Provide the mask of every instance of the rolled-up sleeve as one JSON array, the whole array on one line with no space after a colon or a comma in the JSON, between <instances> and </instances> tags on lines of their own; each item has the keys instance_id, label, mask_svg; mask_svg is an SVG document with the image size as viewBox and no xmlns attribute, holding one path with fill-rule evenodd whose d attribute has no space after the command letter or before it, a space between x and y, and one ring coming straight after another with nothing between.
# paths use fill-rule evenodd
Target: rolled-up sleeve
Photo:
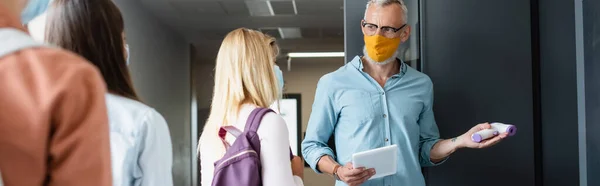
<instances>
[{"instance_id":1,"label":"rolled-up sleeve","mask_svg":"<svg viewBox=\"0 0 600 186\"><path fill-rule=\"evenodd\" d=\"M319 81L316 90L314 102L312 108L312 110L308 124L305 137L301 145L302 149L302 153L305 160L315 172L320 173L322 172L318 170L317 165L321 157L328 155L332 157L335 157L331 148L327 144L334 130L337 119L337 114L334 101L332 98L331 91L328 90L331 86L328 75L324 75Z\"/></svg>"},{"instance_id":2,"label":"rolled-up sleeve","mask_svg":"<svg viewBox=\"0 0 600 186\"><path fill-rule=\"evenodd\" d=\"M421 113L419 118L420 134L420 141L419 145L420 149L420 165L423 167L427 167L439 165L446 161L447 158L437 163L432 162L430 156L432 147L440 140L439 130L434 117L433 106L433 87L432 83L429 83L427 89L428 89L426 98L425 105Z\"/></svg>"}]
</instances>

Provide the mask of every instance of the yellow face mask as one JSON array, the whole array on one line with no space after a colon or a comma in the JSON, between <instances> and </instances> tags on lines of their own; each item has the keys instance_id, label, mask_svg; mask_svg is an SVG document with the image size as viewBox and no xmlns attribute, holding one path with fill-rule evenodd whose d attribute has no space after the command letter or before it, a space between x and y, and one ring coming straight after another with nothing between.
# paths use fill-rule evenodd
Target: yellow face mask
<instances>
[{"instance_id":1,"label":"yellow face mask","mask_svg":"<svg viewBox=\"0 0 600 186\"><path fill-rule=\"evenodd\" d=\"M401 41L401 38L387 38L380 35L376 34L372 36L364 35L364 40L367 52L370 58L371 58L377 62L382 62L391 57L396 51Z\"/></svg>"}]
</instances>

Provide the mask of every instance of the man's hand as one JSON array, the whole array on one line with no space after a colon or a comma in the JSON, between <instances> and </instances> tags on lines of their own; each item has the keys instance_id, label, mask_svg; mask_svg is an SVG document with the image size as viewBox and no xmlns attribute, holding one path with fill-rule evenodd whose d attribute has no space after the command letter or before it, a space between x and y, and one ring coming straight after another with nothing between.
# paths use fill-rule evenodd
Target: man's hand
<instances>
[{"instance_id":1,"label":"man's hand","mask_svg":"<svg viewBox=\"0 0 600 186\"><path fill-rule=\"evenodd\" d=\"M304 163L301 157L295 156L294 157L291 161L291 163L292 171L293 175L300 177L301 179L305 178L303 177L304 169Z\"/></svg>"},{"instance_id":2,"label":"man's hand","mask_svg":"<svg viewBox=\"0 0 600 186\"><path fill-rule=\"evenodd\" d=\"M338 177L344 182L348 184L350 186L359 186L375 174L375 169L371 168L372 169L358 168L353 168L353 167L352 163L347 163L345 166L338 168L337 173Z\"/></svg>"},{"instance_id":3,"label":"man's hand","mask_svg":"<svg viewBox=\"0 0 600 186\"><path fill-rule=\"evenodd\" d=\"M493 137L478 143L472 141L471 138L472 134L485 129L489 129L493 127L488 123L481 123L483 124L479 124L472 128L467 132L459 137L458 137L460 141L460 147L473 148L481 149L482 148L486 148L492 146L496 144L502 140L507 137L508 133L505 132Z\"/></svg>"}]
</instances>

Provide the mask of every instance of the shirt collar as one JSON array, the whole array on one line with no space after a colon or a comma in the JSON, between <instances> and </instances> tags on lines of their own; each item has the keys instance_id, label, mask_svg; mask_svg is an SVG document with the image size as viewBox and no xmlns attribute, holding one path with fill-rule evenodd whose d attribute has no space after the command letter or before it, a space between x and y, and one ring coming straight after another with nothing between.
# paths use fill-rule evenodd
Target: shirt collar
<instances>
[{"instance_id":1,"label":"shirt collar","mask_svg":"<svg viewBox=\"0 0 600 186\"><path fill-rule=\"evenodd\" d=\"M11 15L7 9L7 8L2 5L0 5L0 28L14 28L28 33L24 26L21 24L20 19Z\"/></svg>"},{"instance_id":2,"label":"shirt collar","mask_svg":"<svg viewBox=\"0 0 600 186\"><path fill-rule=\"evenodd\" d=\"M350 63L355 67L358 71L363 72L364 66L361 57L357 55L357 56L354 57ZM404 61L398 58L398 61L400 61L400 72L397 74L392 75L392 77L401 77L405 74L407 70L407 66Z\"/></svg>"}]
</instances>

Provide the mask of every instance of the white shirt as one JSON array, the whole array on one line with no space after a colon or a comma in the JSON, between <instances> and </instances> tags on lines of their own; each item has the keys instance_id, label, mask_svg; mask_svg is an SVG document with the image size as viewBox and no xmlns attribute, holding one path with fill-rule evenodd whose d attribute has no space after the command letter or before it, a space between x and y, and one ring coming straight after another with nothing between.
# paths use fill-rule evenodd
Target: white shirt
<instances>
[{"instance_id":1,"label":"white shirt","mask_svg":"<svg viewBox=\"0 0 600 186\"><path fill-rule=\"evenodd\" d=\"M172 165L173 161L172 154L172 147L169 130L166 121L156 110L137 101L112 94L107 94L106 98L110 127L110 135L113 183L114 186L172 186Z\"/></svg>"},{"instance_id":2,"label":"white shirt","mask_svg":"<svg viewBox=\"0 0 600 186\"><path fill-rule=\"evenodd\" d=\"M260 157L262 169L262 176L263 186L303 186L303 182L300 177L292 175L290 156L289 136L287 126L282 117L275 113L267 113L262 119L257 132L259 136L261 148L260 151ZM214 163L223 157L217 157L212 151L209 145L205 145L200 140L201 180L202 186L210 186L214 175ZM245 127L246 121L251 112L258 107L247 104L242 106L238 115L238 120L232 125L243 131ZM232 145L236 138L229 134L226 137L226 141Z\"/></svg>"}]
</instances>

